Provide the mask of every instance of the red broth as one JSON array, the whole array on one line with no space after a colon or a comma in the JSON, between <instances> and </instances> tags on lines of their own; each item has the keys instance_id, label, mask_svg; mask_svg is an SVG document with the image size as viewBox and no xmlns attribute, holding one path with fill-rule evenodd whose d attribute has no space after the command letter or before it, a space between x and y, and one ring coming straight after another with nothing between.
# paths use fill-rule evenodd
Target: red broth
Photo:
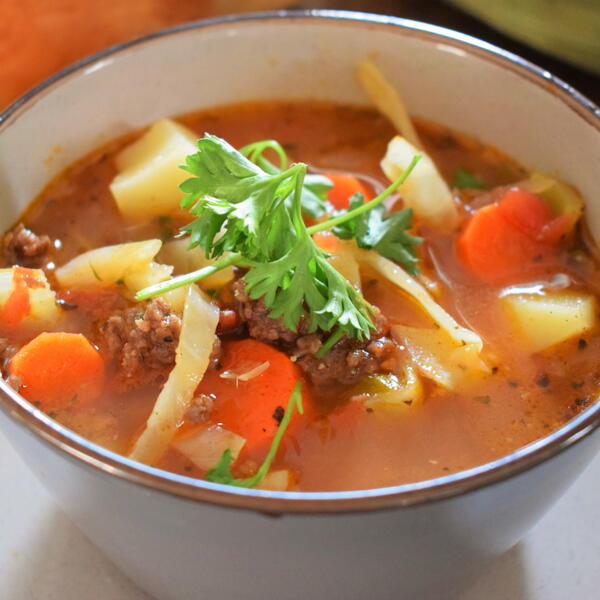
<instances>
[{"instance_id":1,"label":"red broth","mask_svg":"<svg viewBox=\"0 0 600 600\"><path fill-rule=\"evenodd\" d=\"M447 391L424 379L425 401L411 412L382 408L367 408L349 400L353 393L345 386L308 386L312 400L309 413L287 432L273 467L290 469L294 476L291 488L304 491L363 489L418 481L453 473L497 459L553 431L591 402L600 379L596 358L600 351L600 337L596 328L541 353L531 354L518 342L498 301L499 286L489 286L468 273L454 249L453 236L423 232L427 238L423 248L423 271L437 289L437 301L461 323L477 331L485 341L490 374L464 390ZM394 133L390 124L372 109L313 102L287 103L253 103L213 109L184 116L179 120L200 134L206 131L224 138L236 147L261 139L272 138L281 141L292 160L302 160L318 170L351 172L387 185L379 164ZM138 134L116 141L82 159L54 180L32 204L21 220L32 230L61 242L52 259L58 265L91 248L163 235L172 224L156 220L140 226L127 225L120 216L107 186L117 172L112 157ZM103 447L126 454L142 430L167 373L127 391L108 383L104 394L91 406L72 405L50 416ZM492 188L511 184L524 178L527 171L499 151L445 127L417 119L418 130L431 157L448 181L457 169L466 168ZM60 297L79 308L67 313L68 328L93 338L99 322L128 303L116 288L95 295L63 290ZM578 232L550 270L569 274L579 290L598 290L598 271ZM363 277L364 295L393 322L420 325L419 311L409 302L399 299L391 285L373 276ZM157 466L183 474L202 477L206 474L175 449L168 450ZM264 459L264 449L245 455L246 471ZM2 330L0 336L17 345L23 342L18 332ZM464 215L468 214L473 193L463 193ZM223 340L245 337L239 329Z\"/></svg>"}]
</instances>

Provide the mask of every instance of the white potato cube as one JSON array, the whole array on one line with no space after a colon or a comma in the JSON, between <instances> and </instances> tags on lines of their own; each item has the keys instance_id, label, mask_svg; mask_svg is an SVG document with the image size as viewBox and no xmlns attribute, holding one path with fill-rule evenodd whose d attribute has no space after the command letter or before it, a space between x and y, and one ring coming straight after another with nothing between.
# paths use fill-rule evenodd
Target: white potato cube
<instances>
[{"instance_id":1,"label":"white potato cube","mask_svg":"<svg viewBox=\"0 0 600 600\"><path fill-rule=\"evenodd\" d=\"M29 313L18 323L34 331L40 331L51 328L61 318L61 309L57 306L55 292L51 289L43 271L39 269L27 269L19 267L0 269L0 311L1 313L15 290L16 285L24 285L27 289L29 308ZM20 283L15 284L15 277L20 278Z\"/></svg>"},{"instance_id":2,"label":"white potato cube","mask_svg":"<svg viewBox=\"0 0 600 600\"><path fill-rule=\"evenodd\" d=\"M592 328L595 320L595 298L590 295L568 292L564 293L548 293L544 295L526 294L510 294L502 298L506 311L529 348L534 352L542 351L570 338L577 336Z\"/></svg>"},{"instance_id":3,"label":"white potato cube","mask_svg":"<svg viewBox=\"0 0 600 600\"><path fill-rule=\"evenodd\" d=\"M256 487L256 489L274 491L287 491L289 488L292 481L292 477L290 471L286 469L277 470L269 472Z\"/></svg>"},{"instance_id":4,"label":"white potato cube","mask_svg":"<svg viewBox=\"0 0 600 600\"><path fill-rule=\"evenodd\" d=\"M175 274L185 274L209 265L213 263L215 259L207 259L202 249L198 247L192 249L188 249L189 239L179 239L165 242L158 256L158 260L167 264L173 265ZM233 267L227 267L199 281L198 284L203 290L218 289L226 285L232 281L234 277Z\"/></svg>"},{"instance_id":5,"label":"white potato cube","mask_svg":"<svg viewBox=\"0 0 600 600\"><path fill-rule=\"evenodd\" d=\"M115 160L119 173L112 181L110 188L122 216L131 221L141 221L155 217L173 214L178 210L180 201L183 195L178 186L190 175L178 167L185 162L185 157L197 151L195 143L198 136L193 132L169 119L164 119L157 122L139 139L116 156Z\"/></svg>"},{"instance_id":6,"label":"white potato cube","mask_svg":"<svg viewBox=\"0 0 600 600\"><path fill-rule=\"evenodd\" d=\"M146 268L160 250L162 243L160 239L153 239L143 241L100 247L81 254L62 266L56 269L55 275L61 286L69 288L98 287L113 285L119 282L124 282L126 276L135 271Z\"/></svg>"}]
</instances>

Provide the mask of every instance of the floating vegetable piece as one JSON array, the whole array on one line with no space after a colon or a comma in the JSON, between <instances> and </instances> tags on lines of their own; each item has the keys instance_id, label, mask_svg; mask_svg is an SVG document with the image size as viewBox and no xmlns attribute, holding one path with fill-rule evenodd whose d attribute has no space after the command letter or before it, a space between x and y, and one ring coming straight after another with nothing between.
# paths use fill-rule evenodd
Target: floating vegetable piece
<instances>
[{"instance_id":1,"label":"floating vegetable piece","mask_svg":"<svg viewBox=\"0 0 600 600\"><path fill-rule=\"evenodd\" d=\"M211 418L227 429L243 437L246 441L245 452L256 453L268 447L279 426L279 422L274 416L281 407L282 400L289 397L301 375L299 367L283 352L265 343L252 339L224 342L220 362L222 367L219 371L213 370L206 374L197 391L199 393L213 394L215 398Z\"/></svg>"},{"instance_id":2,"label":"floating vegetable piece","mask_svg":"<svg viewBox=\"0 0 600 600\"><path fill-rule=\"evenodd\" d=\"M398 189L406 205L413 209L415 215L424 223L436 229L448 231L455 227L458 221L458 212L450 190L448 186L440 174L431 158L427 154L422 154L422 158L415 167L411 175ZM386 154L381 163L381 167L389 180L395 180L406 170L414 156L419 150L406 139L397 135L389 142Z\"/></svg>"},{"instance_id":3,"label":"floating vegetable piece","mask_svg":"<svg viewBox=\"0 0 600 600\"><path fill-rule=\"evenodd\" d=\"M415 148L422 149L422 144L398 89L392 86L375 64L367 59L363 59L357 65L356 75L359 83L367 95L381 113L389 119L401 135Z\"/></svg>"},{"instance_id":4,"label":"floating vegetable piece","mask_svg":"<svg viewBox=\"0 0 600 600\"><path fill-rule=\"evenodd\" d=\"M130 456L134 460L150 464L155 464L168 447L178 427L191 404L197 387L207 368L216 338L215 334L219 316L218 308L203 299L199 291L193 286L189 286L182 319L182 326L177 351L175 365L157 399L144 431L136 442Z\"/></svg>"},{"instance_id":5,"label":"floating vegetable piece","mask_svg":"<svg viewBox=\"0 0 600 600\"><path fill-rule=\"evenodd\" d=\"M328 201L332 204L335 209L340 210L345 210L349 208L351 198L357 194L361 194L364 200L368 201L372 199L373 194L362 181L353 175L341 173L326 173L326 177L333 183L333 187L328 191L327 196Z\"/></svg>"},{"instance_id":6,"label":"floating vegetable piece","mask_svg":"<svg viewBox=\"0 0 600 600\"><path fill-rule=\"evenodd\" d=\"M490 371L481 358L476 344L457 345L442 329L417 328L394 324L391 328L393 338L406 347L413 363L422 375L433 380L444 388L457 390L469 378L475 379Z\"/></svg>"},{"instance_id":7,"label":"floating vegetable piece","mask_svg":"<svg viewBox=\"0 0 600 600\"><path fill-rule=\"evenodd\" d=\"M172 274L174 268L170 265L164 264L160 264L154 261L152 261L138 269L134 269L125 274L123 278L124 285L134 294L147 286L156 284L160 282L168 280Z\"/></svg>"},{"instance_id":8,"label":"floating vegetable piece","mask_svg":"<svg viewBox=\"0 0 600 600\"><path fill-rule=\"evenodd\" d=\"M125 277L136 271L146 269L161 248L162 242L157 238L143 241L126 243L97 248L79 255L64 265L56 269L55 275L60 285L66 288L77 288L109 286L124 282Z\"/></svg>"},{"instance_id":9,"label":"floating vegetable piece","mask_svg":"<svg viewBox=\"0 0 600 600\"><path fill-rule=\"evenodd\" d=\"M210 265L214 263L214 259L207 259L203 251L198 247L189 249L189 239L176 239L164 243L157 257L158 260L174 267L174 273L177 275L187 273ZM201 280L199 284L202 289L219 289L231 282L234 277L234 272L233 267L227 267Z\"/></svg>"},{"instance_id":10,"label":"floating vegetable piece","mask_svg":"<svg viewBox=\"0 0 600 600\"><path fill-rule=\"evenodd\" d=\"M340 239L330 232L325 231L315 234L313 238L318 247L325 251L330 255L328 259L329 263L354 287L359 290L361 289L361 280L358 262L355 253L356 246L354 242Z\"/></svg>"},{"instance_id":11,"label":"floating vegetable piece","mask_svg":"<svg viewBox=\"0 0 600 600\"><path fill-rule=\"evenodd\" d=\"M90 404L101 394L104 377L104 363L97 349L81 334L56 332L52 333L43 332L20 349L10 362L10 373L19 380L21 386L19 391L26 398L49 412Z\"/></svg>"},{"instance_id":12,"label":"floating vegetable piece","mask_svg":"<svg viewBox=\"0 0 600 600\"><path fill-rule=\"evenodd\" d=\"M357 250L357 256L359 263L370 266L375 271L408 294L422 309L449 337L458 346L471 345L477 353L481 351L483 343L479 335L473 331L459 325L452 316L436 303L423 286L396 264L372 251Z\"/></svg>"},{"instance_id":13,"label":"floating vegetable piece","mask_svg":"<svg viewBox=\"0 0 600 600\"><path fill-rule=\"evenodd\" d=\"M293 479L290 471L286 469L281 469L279 470L269 472L257 486L256 484L256 489L274 491L285 491L289 489Z\"/></svg>"},{"instance_id":14,"label":"floating vegetable piece","mask_svg":"<svg viewBox=\"0 0 600 600\"><path fill-rule=\"evenodd\" d=\"M153 124L142 137L119 153L115 159L116 165L120 172L112 181L110 188L122 216L131 221L142 221L155 217L174 214L178 209L180 200L183 196L178 187L186 178L186 174L178 167L185 161L186 156L194 152L196 136L193 132L169 119L163 119Z\"/></svg>"},{"instance_id":15,"label":"floating vegetable piece","mask_svg":"<svg viewBox=\"0 0 600 600\"><path fill-rule=\"evenodd\" d=\"M233 461L233 457L230 450L225 450L217 465L207 473L206 480L217 483L242 487L253 487L259 485L267 475L278 450L282 438L285 433L296 410L301 414L304 412L302 404L302 383L298 380L290 396L279 426L273 438L271 445L263 462L253 476L245 479L239 479L234 477L230 468Z\"/></svg>"},{"instance_id":16,"label":"floating vegetable piece","mask_svg":"<svg viewBox=\"0 0 600 600\"><path fill-rule=\"evenodd\" d=\"M370 376L353 389L353 393L364 395L364 406L369 407L386 407L405 411L414 408L422 403L424 391L420 378L413 367L407 363L400 374L390 373Z\"/></svg>"},{"instance_id":17,"label":"floating vegetable piece","mask_svg":"<svg viewBox=\"0 0 600 600\"><path fill-rule=\"evenodd\" d=\"M206 471L216 466L225 450L229 451L234 461L245 443L245 439L219 426L215 425L210 427L201 427L174 440L171 446L183 454L197 467Z\"/></svg>"},{"instance_id":18,"label":"floating vegetable piece","mask_svg":"<svg viewBox=\"0 0 600 600\"><path fill-rule=\"evenodd\" d=\"M575 188L547 174L537 171L533 171L527 179L519 183L518 187L522 189L538 195L543 199L556 217L565 217L568 222L566 229L570 230L580 218L583 210L584 203L582 198Z\"/></svg>"},{"instance_id":19,"label":"floating vegetable piece","mask_svg":"<svg viewBox=\"0 0 600 600\"><path fill-rule=\"evenodd\" d=\"M575 337L592 328L595 323L595 309L596 303L594 297L590 295L571 292L564 293L528 294L508 294L501 299L509 317L513 322L517 330L531 351L536 352L542 351L568 339Z\"/></svg>"},{"instance_id":20,"label":"floating vegetable piece","mask_svg":"<svg viewBox=\"0 0 600 600\"><path fill-rule=\"evenodd\" d=\"M21 325L31 332L52 328L57 322L61 316L61 311L56 302L56 296L49 284L43 271L39 269L30 269L16 266L11 268L0 269L0 328Z\"/></svg>"},{"instance_id":21,"label":"floating vegetable piece","mask_svg":"<svg viewBox=\"0 0 600 600\"><path fill-rule=\"evenodd\" d=\"M542 276L546 271L557 251L556 244L564 234L568 225L564 220L556 216L538 195L518 188L510 188L498 203L489 205L480 209L467 220L457 240L456 248L460 257L467 268L475 275L491 285L503 284L512 281L522 281Z\"/></svg>"}]
</instances>

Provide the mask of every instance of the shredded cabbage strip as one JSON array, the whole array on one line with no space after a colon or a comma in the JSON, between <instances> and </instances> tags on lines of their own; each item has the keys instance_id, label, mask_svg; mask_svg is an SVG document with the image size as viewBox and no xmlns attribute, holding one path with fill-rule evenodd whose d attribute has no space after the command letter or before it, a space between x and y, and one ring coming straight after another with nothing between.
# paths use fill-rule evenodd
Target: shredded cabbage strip
<instances>
[{"instance_id":1,"label":"shredded cabbage strip","mask_svg":"<svg viewBox=\"0 0 600 600\"><path fill-rule=\"evenodd\" d=\"M148 464L155 464L165 452L191 404L195 391L207 368L216 336L219 312L216 306L205 300L194 285L189 285L183 313L181 333L176 355L176 363L157 399L144 431L136 442L129 456L131 459Z\"/></svg>"}]
</instances>

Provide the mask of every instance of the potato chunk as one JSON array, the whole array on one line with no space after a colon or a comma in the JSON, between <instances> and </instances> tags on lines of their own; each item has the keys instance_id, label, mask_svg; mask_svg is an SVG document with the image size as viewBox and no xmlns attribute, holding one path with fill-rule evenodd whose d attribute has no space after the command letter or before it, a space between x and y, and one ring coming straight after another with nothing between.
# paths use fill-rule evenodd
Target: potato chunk
<instances>
[{"instance_id":1,"label":"potato chunk","mask_svg":"<svg viewBox=\"0 0 600 600\"><path fill-rule=\"evenodd\" d=\"M135 271L146 269L161 248L162 242L157 238L143 241L100 247L81 254L56 270L55 275L61 286L69 288L98 287L123 283L125 278Z\"/></svg>"},{"instance_id":2,"label":"potato chunk","mask_svg":"<svg viewBox=\"0 0 600 600\"><path fill-rule=\"evenodd\" d=\"M508 314L530 349L534 352L542 351L572 337L577 336L594 326L595 300L593 296L568 292L566 293L548 293L544 295L524 294L510 294L501 299Z\"/></svg>"},{"instance_id":3,"label":"potato chunk","mask_svg":"<svg viewBox=\"0 0 600 600\"><path fill-rule=\"evenodd\" d=\"M43 270L37 269L28 269L20 267L0 269L0 315L3 325L20 325L30 332L36 332L51 328L57 323L61 316L61 311L57 305L55 293L50 287ZM17 287L26 290L26 296L19 294Z\"/></svg>"},{"instance_id":4,"label":"potato chunk","mask_svg":"<svg viewBox=\"0 0 600 600\"><path fill-rule=\"evenodd\" d=\"M115 162L120 172L112 181L110 188L123 217L131 221L141 221L155 217L173 214L178 208L183 194L178 187L189 175L178 166L185 162L186 156L196 152L195 141L198 137L192 131L167 118L157 122L138 140L119 153L115 158Z\"/></svg>"}]
</instances>

